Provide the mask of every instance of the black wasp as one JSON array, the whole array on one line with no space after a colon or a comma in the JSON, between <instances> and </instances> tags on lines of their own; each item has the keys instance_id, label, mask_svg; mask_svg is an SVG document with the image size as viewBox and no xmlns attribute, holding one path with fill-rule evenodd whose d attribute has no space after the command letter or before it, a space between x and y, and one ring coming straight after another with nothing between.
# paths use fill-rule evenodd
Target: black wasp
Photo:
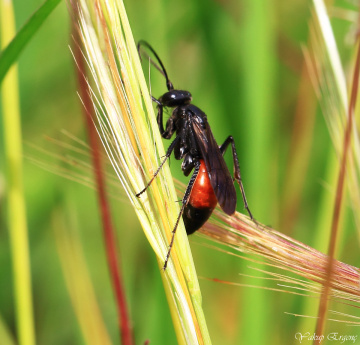
<instances>
[{"instance_id":1,"label":"black wasp","mask_svg":"<svg viewBox=\"0 0 360 345\"><path fill-rule=\"evenodd\" d=\"M232 181L237 180L241 191L244 205L251 219L254 220L249 208L241 178L238 158L233 137L229 136L222 145L218 146L212 133L205 113L197 107L191 103L192 99L191 93L187 91L174 89L173 85L169 79L165 68L159 57L152 47L146 41L139 41L138 46L138 52L141 57L141 47L145 47L154 55L160 66L150 59L153 64L165 77L168 91L158 99L151 97L157 105L158 110L157 121L161 136L166 139L170 139L176 132L175 138L169 146L164 159L155 173L144 189L137 194L137 198L148 188L168 158L174 152L175 159L179 160L183 159L182 166L183 174L187 176L194 170L184 195L180 212L172 232L172 237L163 268L166 269L178 224L182 215L187 234L190 235L200 228L208 219L218 203L226 214L231 215L236 211L236 190ZM230 144L232 149L234 168L234 178L232 178L224 160L223 155ZM165 130L163 124L163 111L164 107L174 108L171 116L167 121Z\"/></svg>"}]
</instances>

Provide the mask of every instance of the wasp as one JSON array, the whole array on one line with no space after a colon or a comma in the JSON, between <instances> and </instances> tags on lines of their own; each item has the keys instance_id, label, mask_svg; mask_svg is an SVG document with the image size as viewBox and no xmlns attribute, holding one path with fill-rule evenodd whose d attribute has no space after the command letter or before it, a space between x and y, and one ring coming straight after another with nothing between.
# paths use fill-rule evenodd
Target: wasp
<instances>
[{"instance_id":1,"label":"wasp","mask_svg":"<svg viewBox=\"0 0 360 345\"><path fill-rule=\"evenodd\" d=\"M192 103L192 94L188 91L175 89L160 58L150 44L142 40L138 44L138 51L141 59L142 48L148 49L156 59L158 64L151 59L151 63L162 73L166 80L167 92L157 99L151 96L153 101L157 104L157 121L161 136L165 139L171 139L175 134L175 138L171 143L161 164L143 190L136 195L138 197L147 190L169 157L173 152L176 160L183 160L181 168L185 176L192 174L184 195L181 201L181 209L172 231L172 236L163 268L165 270L167 266L179 222L182 217L188 235L200 229L209 218L218 202L225 214L231 215L235 212L237 199L234 181L239 184L245 208L251 219L255 222L247 201L240 171L239 161L233 137L229 136L222 145L218 145L213 135L205 113ZM234 177L232 177L223 157L229 145L231 145L234 169ZM164 108L173 108L172 113L164 128L163 118Z\"/></svg>"}]
</instances>

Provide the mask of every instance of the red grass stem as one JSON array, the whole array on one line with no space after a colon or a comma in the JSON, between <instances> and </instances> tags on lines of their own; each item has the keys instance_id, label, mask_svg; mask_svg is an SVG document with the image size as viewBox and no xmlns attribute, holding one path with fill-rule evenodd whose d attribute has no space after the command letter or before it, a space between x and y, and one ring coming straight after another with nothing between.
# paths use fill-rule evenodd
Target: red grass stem
<instances>
[{"instance_id":1,"label":"red grass stem","mask_svg":"<svg viewBox=\"0 0 360 345\"><path fill-rule=\"evenodd\" d=\"M342 203L347 157L351 139L352 123L353 125L355 107L357 99L360 65L360 43L358 47L357 57L355 63L351 93L348 115L345 131L343 149L337 185L333 217L331 229L331 234L328 253L328 260L326 272L326 278L320 301L316 331L316 335L322 335L324 330L328 305L331 282L333 276L334 258L336 245L338 234L339 221ZM314 344L319 344L322 342L314 340Z\"/></svg>"},{"instance_id":2,"label":"red grass stem","mask_svg":"<svg viewBox=\"0 0 360 345\"><path fill-rule=\"evenodd\" d=\"M105 242L106 252L111 280L117 304L118 320L121 338L123 345L133 345L134 343L126 300L122 276L120 267L118 263L115 231L112 222L110 209L106 193L105 180L102 167L98 136L93 120L94 110L90 95L90 91L85 76L85 61L79 45L76 43L74 46L74 54L77 65L77 74L81 98L84 106L83 111L87 129L89 142L91 149L92 161L96 184L103 228L103 234ZM81 42L76 26L74 25L72 30L75 38L75 42Z\"/></svg>"}]
</instances>

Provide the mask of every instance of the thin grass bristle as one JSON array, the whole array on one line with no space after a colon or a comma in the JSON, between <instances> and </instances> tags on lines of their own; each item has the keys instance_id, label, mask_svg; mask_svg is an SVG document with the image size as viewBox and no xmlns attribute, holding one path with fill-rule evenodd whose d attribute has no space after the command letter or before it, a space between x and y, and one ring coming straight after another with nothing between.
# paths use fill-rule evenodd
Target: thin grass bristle
<instances>
[{"instance_id":1,"label":"thin grass bristle","mask_svg":"<svg viewBox=\"0 0 360 345\"><path fill-rule=\"evenodd\" d=\"M239 255L238 253L251 254L252 258L259 258L254 262L264 262L269 267L275 267L308 279L319 284L324 285L327 279L326 271L328 259L328 256L298 241L271 228L259 224L256 227L249 218L239 213L232 217L227 216L223 212L215 211L215 220L207 223L200 232L216 242L230 248L232 253ZM360 272L359 268L340 262L335 260L331 288L335 290L331 296L345 299L349 296L352 296L354 303L360 303L360 288L359 284L360 276ZM242 255L244 259L249 257Z\"/></svg>"}]
</instances>

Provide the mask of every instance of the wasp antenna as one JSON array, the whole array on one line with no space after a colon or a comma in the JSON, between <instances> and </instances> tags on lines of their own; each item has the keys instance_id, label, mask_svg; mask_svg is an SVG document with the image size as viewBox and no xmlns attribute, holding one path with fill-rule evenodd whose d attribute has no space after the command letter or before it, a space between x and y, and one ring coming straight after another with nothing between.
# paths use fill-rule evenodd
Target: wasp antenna
<instances>
[{"instance_id":1,"label":"wasp antenna","mask_svg":"<svg viewBox=\"0 0 360 345\"><path fill-rule=\"evenodd\" d=\"M138 43L138 52L141 60L141 56L140 52L141 46L146 46L152 53L153 54L160 65L161 67L162 73L166 79L166 84L168 91L173 90L174 88L172 83L169 79L165 68L161 60L158 55L155 51L150 44L143 40L140 40Z\"/></svg>"}]
</instances>

